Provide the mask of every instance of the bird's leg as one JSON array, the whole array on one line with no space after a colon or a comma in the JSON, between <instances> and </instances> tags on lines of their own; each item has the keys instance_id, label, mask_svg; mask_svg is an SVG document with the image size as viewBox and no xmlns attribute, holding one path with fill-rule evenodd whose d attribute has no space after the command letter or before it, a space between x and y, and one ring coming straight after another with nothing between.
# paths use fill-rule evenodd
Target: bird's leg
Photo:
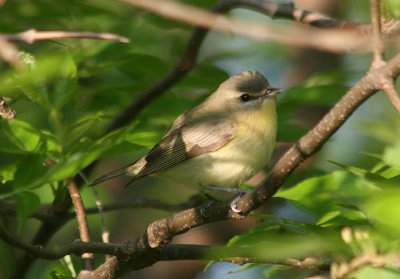
<instances>
[{"instance_id":1,"label":"bird's leg","mask_svg":"<svg viewBox=\"0 0 400 279\"><path fill-rule=\"evenodd\" d=\"M247 193L251 191L252 190L247 190L236 188L228 187L224 187L212 185L202 185L201 187L204 189L209 190L213 190L225 192L232 193L239 195L242 195Z\"/></svg>"}]
</instances>

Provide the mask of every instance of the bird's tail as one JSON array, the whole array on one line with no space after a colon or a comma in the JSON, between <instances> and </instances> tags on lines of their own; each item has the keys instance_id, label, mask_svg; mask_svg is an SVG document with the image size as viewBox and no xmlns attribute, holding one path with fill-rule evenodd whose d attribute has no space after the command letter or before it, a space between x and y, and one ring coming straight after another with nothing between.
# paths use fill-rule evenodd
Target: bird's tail
<instances>
[{"instance_id":1,"label":"bird's tail","mask_svg":"<svg viewBox=\"0 0 400 279\"><path fill-rule=\"evenodd\" d=\"M114 170L103 175L91 182L90 182L88 186L94 186L108 180L121 176L126 175L128 172L128 167L132 165L133 164L131 164L124 167ZM135 179L134 177L133 181Z\"/></svg>"}]
</instances>

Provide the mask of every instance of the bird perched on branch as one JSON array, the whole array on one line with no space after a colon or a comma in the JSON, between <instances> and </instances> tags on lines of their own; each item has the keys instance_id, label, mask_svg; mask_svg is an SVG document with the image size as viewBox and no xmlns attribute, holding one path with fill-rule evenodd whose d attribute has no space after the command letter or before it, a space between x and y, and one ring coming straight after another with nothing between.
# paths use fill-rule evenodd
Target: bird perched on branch
<instances>
[{"instance_id":1,"label":"bird perched on branch","mask_svg":"<svg viewBox=\"0 0 400 279\"><path fill-rule=\"evenodd\" d=\"M267 79L257 71L246 71L232 77L223 82L215 92L198 105L180 115L173 123L167 132L157 144L144 156L126 167L112 171L93 181L91 185L98 184L106 180L123 175L130 175L135 180L151 175L159 175L189 185L207 186L211 185L225 188L238 186L249 179L264 167L269 161L274 148L277 129L276 101L275 97L282 90L271 87Z\"/></svg>"}]
</instances>

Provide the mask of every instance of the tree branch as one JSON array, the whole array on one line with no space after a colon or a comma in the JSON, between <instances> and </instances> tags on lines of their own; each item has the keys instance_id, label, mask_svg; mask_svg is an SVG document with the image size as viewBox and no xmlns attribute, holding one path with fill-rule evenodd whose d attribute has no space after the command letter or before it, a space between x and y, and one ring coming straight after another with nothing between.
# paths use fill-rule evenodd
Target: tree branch
<instances>
[{"instance_id":1,"label":"tree branch","mask_svg":"<svg viewBox=\"0 0 400 279\"><path fill-rule=\"evenodd\" d=\"M20 240L14 235L6 231L4 227L0 226L0 238L9 244L22 250L26 252L30 255L39 258L50 260L54 260L59 259L67 255L74 254L79 256L83 254L88 252L93 253L101 253L105 254L118 255L123 253L124 249L124 244L115 244L93 243L84 242L77 240L72 243L61 248L57 251L49 251L45 249L40 245L33 245L27 244Z\"/></svg>"},{"instance_id":2,"label":"tree branch","mask_svg":"<svg viewBox=\"0 0 400 279\"><path fill-rule=\"evenodd\" d=\"M18 61L18 55L19 51L17 47L15 45L8 41L0 37L0 58L11 65L17 65Z\"/></svg>"},{"instance_id":3,"label":"tree branch","mask_svg":"<svg viewBox=\"0 0 400 279\"><path fill-rule=\"evenodd\" d=\"M193 260L213 260L236 263L238 264L253 263L279 264L303 268L314 269L326 267L326 263L315 258L307 258L303 260L293 259L282 260L253 258L246 256L251 254L251 249L247 247L231 247L203 245L181 244L170 244L150 251L151 255L147 260L154 263L158 261ZM0 236L5 242L22 250L36 257L49 260L55 260L73 254L78 256L88 252L93 253L100 253L113 255L124 261L130 261L135 262L132 260L141 257L132 253L133 244L129 241L123 244L97 243L92 243L76 241L58 249L58 251L49 251L39 246L29 245L18 239L13 235L8 232L2 227L0 227ZM117 259L113 257L95 272L83 272L84 275L78 278L101 278L99 277L93 277L105 266L109 266L111 262ZM91 277L86 277L88 273Z\"/></svg>"},{"instance_id":4,"label":"tree branch","mask_svg":"<svg viewBox=\"0 0 400 279\"><path fill-rule=\"evenodd\" d=\"M81 241L89 243L90 241L91 243L89 228L86 216L85 210L82 199L77 186L72 180L68 185L68 190L75 210L79 231ZM94 258L92 253L83 253L82 258L84 266L83 270L93 270L93 258Z\"/></svg>"},{"instance_id":5,"label":"tree branch","mask_svg":"<svg viewBox=\"0 0 400 279\"><path fill-rule=\"evenodd\" d=\"M331 29L322 31L304 26L295 25L282 27L248 22L213 13L188 5L172 1L142 0L120 0L123 2L145 9L163 16L206 28L211 28L216 30L240 35L257 40L265 40L278 42L299 47L309 47L332 52L346 52L350 50L364 50L370 46L370 43L366 36L361 36L361 34L352 30Z\"/></svg>"},{"instance_id":6,"label":"tree branch","mask_svg":"<svg viewBox=\"0 0 400 279\"><path fill-rule=\"evenodd\" d=\"M371 264L376 267L380 267L389 264L397 264L400 258L396 255L390 254L386 254L382 255L374 253L365 253L354 258L348 263L341 263L337 265L336 271L331 278L336 279L348 278L351 273L355 272L367 264Z\"/></svg>"},{"instance_id":7,"label":"tree branch","mask_svg":"<svg viewBox=\"0 0 400 279\"><path fill-rule=\"evenodd\" d=\"M395 87L393 80L386 80L388 79L384 80L381 89L385 92L393 106L397 109L398 112L400 112L400 98L398 93Z\"/></svg>"},{"instance_id":8,"label":"tree branch","mask_svg":"<svg viewBox=\"0 0 400 279\"><path fill-rule=\"evenodd\" d=\"M371 22L372 26L372 36L373 56L373 60L372 67L376 66L378 67L384 63L384 57L383 59L384 51L384 45L382 36L381 15L381 1L379 0L371 0L370 3Z\"/></svg>"},{"instance_id":9,"label":"tree branch","mask_svg":"<svg viewBox=\"0 0 400 279\"><path fill-rule=\"evenodd\" d=\"M35 29L29 29L29 30L16 34L12 34L8 35L0 34L0 39L9 41L10 42L15 42L19 41L31 44L37 41L43 40L62 39L70 38L85 39L93 39L111 41L123 43L129 43L130 41L128 38L113 34L109 33L80 32L55 31L38 31Z\"/></svg>"},{"instance_id":10,"label":"tree branch","mask_svg":"<svg viewBox=\"0 0 400 279\"><path fill-rule=\"evenodd\" d=\"M372 28L373 54L373 61L370 67L378 69L386 63L384 58L385 48L382 36L382 14L381 12L382 4L381 0L370 0L370 9ZM400 98L396 90L393 78L388 77L384 75L379 75L379 79L377 83L378 88L385 92L390 101L395 108L400 112Z\"/></svg>"}]
</instances>

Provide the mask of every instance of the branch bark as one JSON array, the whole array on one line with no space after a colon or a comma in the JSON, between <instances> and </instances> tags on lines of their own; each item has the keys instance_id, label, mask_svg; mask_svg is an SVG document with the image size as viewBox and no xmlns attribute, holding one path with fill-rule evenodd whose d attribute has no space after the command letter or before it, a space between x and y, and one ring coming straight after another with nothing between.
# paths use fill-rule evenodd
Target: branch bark
<instances>
[{"instance_id":1,"label":"branch bark","mask_svg":"<svg viewBox=\"0 0 400 279\"><path fill-rule=\"evenodd\" d=\"M10 42L15 42L19 41L31 44L37 41L43 40L62 39L70 38L85 39L93 39L111 41L123 43L128 43L131 41L127 38L115 34L107 33L83 32L54 31L38 31L35 29L29 29L29 30L16 34L11 34L7 35L3 34L0 34L0 39L9 41Z\"/></svg>"},{"instance_id":2,"label":"branch bark","mask_svg":"<svg viewBox=\"0 0 400 279\"><path fill-rule=\"evenodd\" d=\"M351 49L354 50L365 50L370 47L370 43L367 37L353 30L333 29L323 31L305 26L299 26L295 25L282 27L248 22L236 19L210 12L184 4L173 1L141 0L121 0L121 1L158 14L163 16L206 28L211 28L216 30L240 35L257 40L265 40L278 42L299 47L310 47L322 50L334 52L346 52Z\"/></svg>"},{"instance_id":3,"label":"branch bark","mask_svg":"<svg viewBox=\"0 0 400 279\"><path fill-rule=\"evenodd\" d=\"M372 31L372 37L373 57L373 61L372 65L374 68L374 66L378 67L384 63L384 44L382 36L381 12L381 7L382 5L380 0L371 0L370 3L370 8Z\"/></svg>"},{"instance_id":4,"label":"branch bark","mask_svg":"<svg viewBox=\"0 0 400 279\"><path fill-rule=\"evenodd\" d=\"M89 243L91 241L88 223L87 221L86 214L82 199L77 186L72 180L68 186L68 190L75 210L79 231L81 241ZM92 253L82 253L82 258L84 267L83 270L93 270L93 260L94 258Z\"/></svg>"},{"instance_id":5,"label":"branch bark","mask_svg":"<svg viewBox=\"0 0 400 279\"><path fill-rule=\"evenodd\" d=\"M158 261L193 260L212 260L221 261L244 264L247 263L258 263L279 264L311 269L326 268L326 263L316 258L307 258L303 260L294 259L290 259L279 261L267 258L263 259L250 258L245 255L250 252L248 247L231 247L188 244L171 244L148 251L152 255L146 255L148 263L154 263ZM118 264L118 259L134 263L134 259L139 258L144 255L132 255L131 253L133 244L129 241L123 244L97 243L92 243L76 241L58 249L57 251L49 251L40 246L30 245L23 242L8 232L2 227L0 227L0 237L9 244L14 246L36 257L49 260L55 260L73 254L78 256L88 252L95 253L109 254L114 256L94 272L82 272L78 278L116 278L114 277L104 277L104 273L114 276L116 275L109 272L110 266L114 266L113 268L119 269Z\"/></svg>"}]
</instances>

